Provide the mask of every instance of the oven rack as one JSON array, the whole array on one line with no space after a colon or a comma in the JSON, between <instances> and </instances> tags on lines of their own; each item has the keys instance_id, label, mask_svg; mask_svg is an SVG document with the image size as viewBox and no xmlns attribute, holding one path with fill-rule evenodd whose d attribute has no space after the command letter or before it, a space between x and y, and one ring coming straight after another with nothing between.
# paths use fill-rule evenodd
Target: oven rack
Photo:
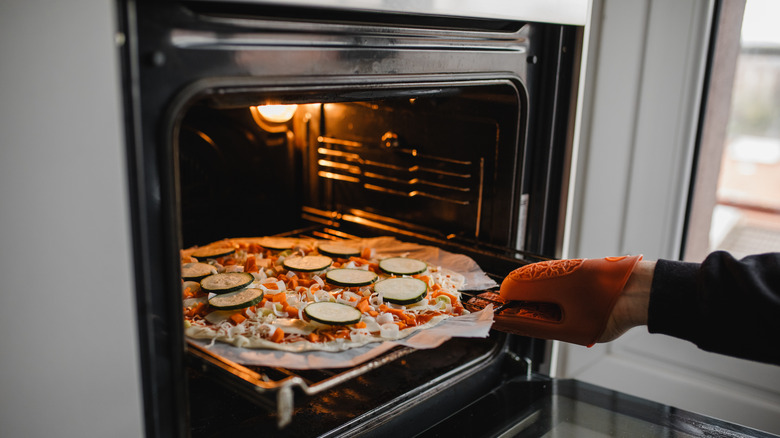
<instances>
[{"instance_id":1,"label":"oven rack","mask_svg":"<svg viewBox=\"0 0 780 438\"><path fill-rule=\"evenodd\" d=\"M276 367L257 367L253 369L214 354L202 346L188 340L188 350L192 357L200 362L200 371L209 372L215 368L223 372L222 379L233 380L233 386L239 382L245 382L241 389L253 391L251 399L277 415L277 427L283 428L292 421L294 406L294 389L298 388L306 395L315 395L334 387L407 355L416 350L410 347L398 347L375 358L354 367L341 371L319 370L315 372L323 378L316 381L302 376L305 372ZM273 378L274 373L281 378Z\"/></svg>"},{"instance_id":2,"label":"oven rack","mask_svg":"<svg viewBox=\"0 0 780 438\"><path fill-rule=\"evenodd\" d=\"M409 347L399 346L354 367L341 369L295 370L279 367L245 366L214 353L202 345L188 339L187 344L190 363L195 369L218 379L263 408L275 414L277 427L281 429L292 422L295 406L295 390L306 396L317 395L402 358L419 350ZM316 239L339 240L358 239L358 235L347 232L339 220L364 226L385 233L391 232L401 237L423 238L430 243L442 245L442 241L430 241L430 234L406 231L371 221L365 221L365 213L352 211L353 215L341 215L331 212L304 207L303 217L316 224L276 235L280 237L294 237ZM460 371L470 373L479 368L478 363L487 361L496 352L490 351L456 368ZM516 265L526 263L529 257L538 259L542 258L519 251L506 258ZM483 250L493 257L497 257L495 248ZM488 273L492 277L500 281L501 275ZM466 296L471 296L485 291L472 291ZM377 221L383 218L371 217Z\"/></svg>"}]
</instances>

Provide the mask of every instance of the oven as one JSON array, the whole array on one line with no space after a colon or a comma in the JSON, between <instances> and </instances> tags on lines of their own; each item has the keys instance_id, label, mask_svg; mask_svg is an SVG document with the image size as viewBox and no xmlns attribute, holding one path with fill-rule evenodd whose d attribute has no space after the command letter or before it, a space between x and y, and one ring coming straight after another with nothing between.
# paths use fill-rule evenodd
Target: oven
<instances>
[{"instance_id":1,"label":"oven","mask_svg":"<svg viewBox=\"0 0 780 438\"><path fill-rule=\"evenodd\" d=\"M399 346L356 366L305 370L241 364L185 339L183 331L179 250L229 237L274 235L334 240L387 236L471 257L496 283L522 264L555 257L558 253L569 166L583 26L532 14L509 16L491 11L476 15L429 6L410 13L378 7L346 7L264 2L128 2L120 9L126 37L123 58L130 186L144 412L148 436L222 436L252 434L266 436L516 436L531 436L586 427L603 432L649 427L660 433L696 430L701 418L574 381L558 381L544 375L548 347L544 341L492 332L485 338L454 338L436 349L419 350ZM723 429L740 437L741 428L722 425Z\"/></svg>"}]
</instances>

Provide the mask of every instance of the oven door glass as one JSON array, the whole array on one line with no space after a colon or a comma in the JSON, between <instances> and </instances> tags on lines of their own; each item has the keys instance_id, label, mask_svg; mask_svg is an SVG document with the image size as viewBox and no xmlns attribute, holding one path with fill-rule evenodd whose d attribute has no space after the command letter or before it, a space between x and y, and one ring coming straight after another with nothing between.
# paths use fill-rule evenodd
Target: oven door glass
<instances>
[{"instance_id":1,"label":"oven door glass","mask_svg":"<svg viewBox=\"0 0 780 438\"><path fill-rule=\"evenodd\" d=\"M427 431L423 436L448 436L453 433L462 436L541 437L673 437L678 438L714 436L723 437L772 437L773 435L632 396L575 380L561 380L533 377L529 379L516 379L502 386L465 409L468 415L457 415Z\"/></svg>"}]
</instances>

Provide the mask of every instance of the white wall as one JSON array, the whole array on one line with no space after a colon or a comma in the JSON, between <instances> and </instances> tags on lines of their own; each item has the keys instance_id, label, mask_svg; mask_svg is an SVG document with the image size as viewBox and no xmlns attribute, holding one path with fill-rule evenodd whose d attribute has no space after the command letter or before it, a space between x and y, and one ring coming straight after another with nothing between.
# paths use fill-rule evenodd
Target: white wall
<instances>
[{"instance_id":1,"label":"white wall","mask_svg":"<svg viewBox=\"0 0 780 438\"><path fill-rule=\"evenodd\" d=\"M713 4L712 0L594 0L580 110L579 145L570 202L568 232L564 257L599 257L627 254L644 254L647 259L678 259L700 106ZM553 369L556 376L575 378L677 407L780 434L780 368L702 352L691 343L661 335L648 335L646 328L636 328L616 341L587 348L556 342Z\"/></svg>"},{"instance_id":2,"label":"white wall","mask_svg":"<svg viewBox=\"0 0 780 438\"><path fill-rule=\"evenodd\" d=\"M142 437L143 429L131 266L129 220L123 143L120 129L119 80L114 38L115 32L113 2L94 0L44 1L40 0L5 0L0 3L0 334L0 435L10 437Z\"/></svg>"}]
</instances>

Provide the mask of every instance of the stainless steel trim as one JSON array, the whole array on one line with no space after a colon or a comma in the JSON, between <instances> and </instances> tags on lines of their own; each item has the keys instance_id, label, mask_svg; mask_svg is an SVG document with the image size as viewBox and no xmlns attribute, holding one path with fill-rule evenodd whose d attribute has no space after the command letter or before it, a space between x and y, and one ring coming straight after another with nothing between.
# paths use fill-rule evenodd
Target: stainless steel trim
<instances>
[{"instance_id":1,"label":"stainless steel trim","mask_svg":"<svg viewBox=\"0 0 780 438\"><path fill-rule=\"evenodd\" d=\"M456 0L433 0L429 1L407 0L284 0L230 0L233 2L285 6L297 6L372 12L379 12L493 19L501 19L579 25L585 25L591 0L484 0L480 1Z\"/></svg>"}]
</instances>

